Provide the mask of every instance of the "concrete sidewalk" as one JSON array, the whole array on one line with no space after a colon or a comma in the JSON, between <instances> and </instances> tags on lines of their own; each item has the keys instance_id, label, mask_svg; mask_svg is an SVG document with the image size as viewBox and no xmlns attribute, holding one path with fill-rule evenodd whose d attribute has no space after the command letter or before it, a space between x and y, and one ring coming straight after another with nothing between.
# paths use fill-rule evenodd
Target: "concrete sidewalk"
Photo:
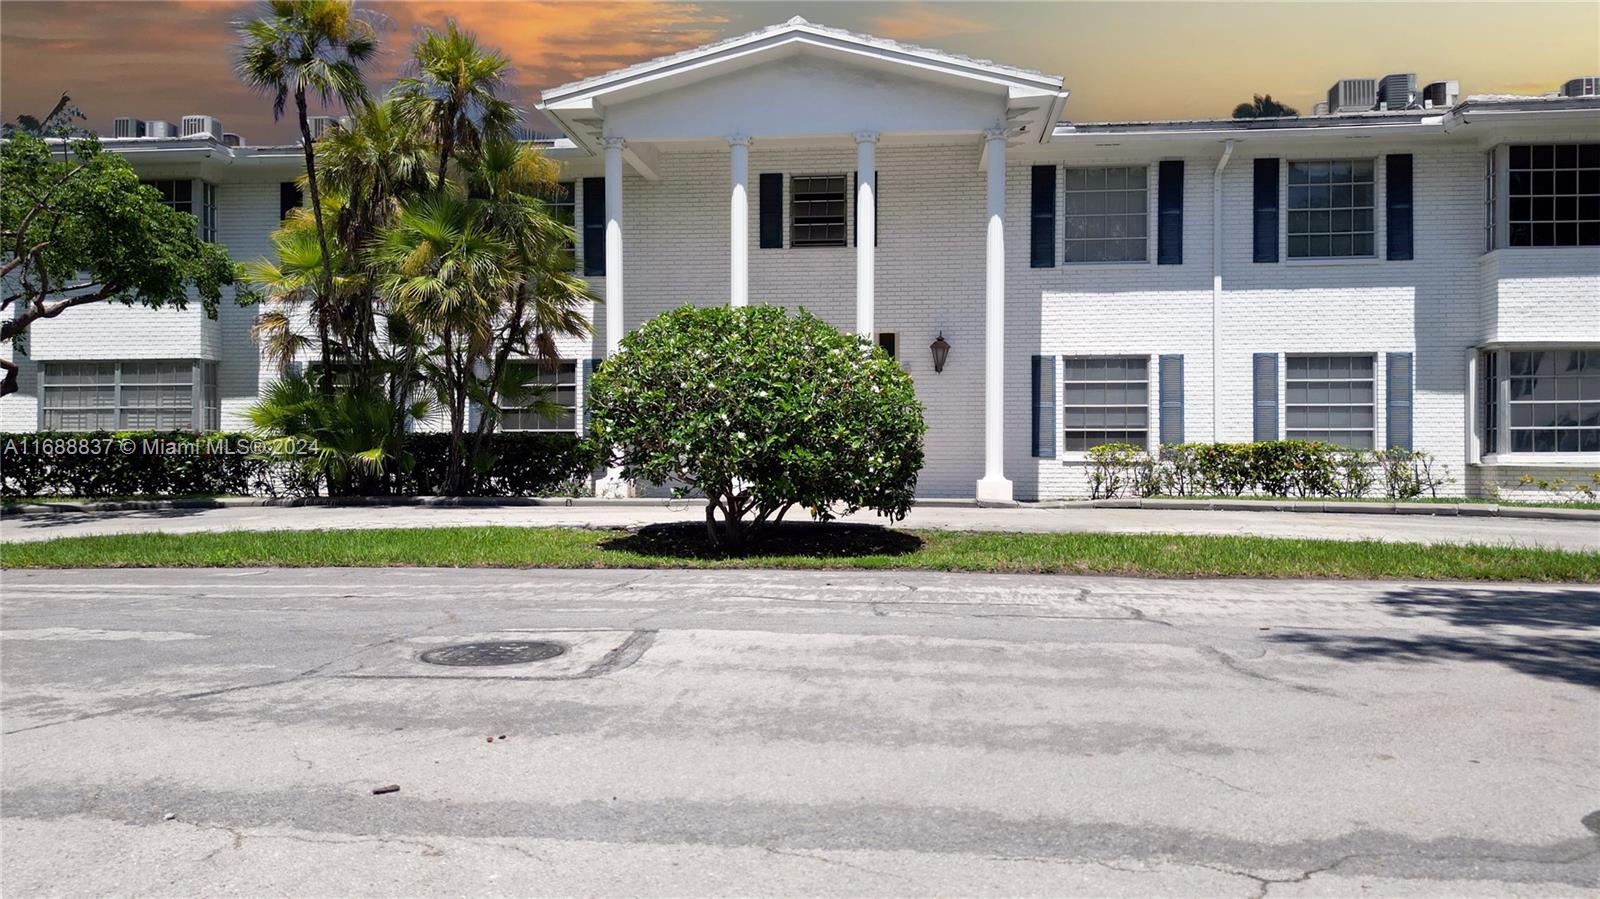
<instances>
[{"instance_id":1,"label":"concrete sidewalk","mask_svg":"<svg viewBox=\"0 0 1600 899\"><path fill-rule=\"evenodd\" d=\"M1478 543L1600 551L1600 525L1587 521L1558 521L1509 518L1260 511L1216 511L1116 508L980 508L972 506L919 505L900 526L910 528L1034 532L1092 532L1227 535L1425 543ZM637 500L603 504L486 506L480 505L342 506L185 508L94 512L27 512L7 514L0 522L0 543L89 535L152 532L191 533L200 531L470 526L561 526L618 528L703 518L703 505L683 501ZM864 512L848 520L872 523L885 520Z\"/></svg>"}]
</instances>

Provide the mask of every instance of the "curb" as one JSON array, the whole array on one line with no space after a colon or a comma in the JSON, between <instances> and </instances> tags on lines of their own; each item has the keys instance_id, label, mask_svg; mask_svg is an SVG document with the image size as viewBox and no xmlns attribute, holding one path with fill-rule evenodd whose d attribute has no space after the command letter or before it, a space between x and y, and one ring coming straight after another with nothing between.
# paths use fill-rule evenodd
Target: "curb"
<instances>
[{"instance_id":1,"label":"curb","mask_svg":"<svg viewBox=\"0 0 1600 899\"><path fill-rule=\"evenodd\" d=\"M916 505L929 508L1112 509L1190 511L1233 511L1489 517L1567 521L1600 521L1600 510L1515 506L1481 503L1368 503L1306 500L1208 500L1129 498L1019 502L1003 505L967 499L934 498L917 501ZM561 507L624 508L673 502L694 506L704 505L704 499L561 497L469 497L423 496L419 497L306 497L284 498L234 497L207 499L90 502L82 503L17 503L4 506L5 514L70 513L269 507L501 507Z\"/></svg>"}]
</instances>

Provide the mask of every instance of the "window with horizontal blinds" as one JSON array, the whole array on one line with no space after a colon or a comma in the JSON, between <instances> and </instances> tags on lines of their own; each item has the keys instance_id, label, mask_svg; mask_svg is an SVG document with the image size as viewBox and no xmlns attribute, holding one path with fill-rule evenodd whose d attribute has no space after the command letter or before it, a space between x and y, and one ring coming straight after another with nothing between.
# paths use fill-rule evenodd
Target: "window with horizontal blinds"
<instances>
[{"instance_id":1,"label":"window with horizontal blinds","mask_svg":"<svg viewBox=\"0 0 1600 899\"><path fill-rule=\"evenodd\" d=\"M842 175L823 175L819 176L793 176L790 181L791 233L791 245L795 247L846 246L846 177Z\"/></svg>"},{"instance_id":2,"label":"window with horizontal blinds","mask_svg":"<svg viewBox=\"0 0 1600 899\"><path fill-rule=\"evenodd\" d=\"M517 386L502 396L499 406L501 412L500 429L506 431L545 431L570 433L576 431L577 379L577 363L573 361L513 363L511 377Z\"/></svg>"},{"instance_id":3,"label":"window with horizontal blinds","mask_svg":"<svg viewBox=\"0 0 1600 899\"><path fill-rule=\"evenodd\" d=\"M1291 355L1286 358L1285 379L1285 438L1324 442L1357 449L1375 449L1375 359L1369 355Z\"/></svg>"},{"instance_id":4,"label":"window with horizontal blinds","mask_svg":"<svg viewBox=\"0 0 1600 899\"><path fill-rule=\"evenodd\" d=\"M1070 357L1063 359L1063 449L1067 451L1084 451L1103 444L1126 443L1143 447L1149 444L1149 369L1147 356L1126 357Z\"/></svg>"}]
</instances>

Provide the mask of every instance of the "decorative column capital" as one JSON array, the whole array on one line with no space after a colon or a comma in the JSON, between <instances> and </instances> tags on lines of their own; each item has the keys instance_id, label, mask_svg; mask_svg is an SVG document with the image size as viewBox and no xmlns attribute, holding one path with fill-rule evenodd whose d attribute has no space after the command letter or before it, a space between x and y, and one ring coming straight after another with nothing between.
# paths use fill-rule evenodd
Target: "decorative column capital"
<instances>
[{"instance_id":1,"label":"decorative column capital","mask_svg":"<svg viewBox=\"0 0 1600 899\"><path fill-rule=\"evenodd\" d=\"M751 143L751 135L739 133L735 133L727 136L727 141L730 146L740 146L749 147Z\"/></svg>"},{"instance_id":2,"label":"decorative column capital","mask_svg":"<svg viewBox=\"0 0 1600 899\"><path fill-rule=\"evenodd\" d=\"M988 141L1006 140L1010 133L1009 128L998 126L984 130L985 139Z\"/></svg>"},{"instance_id":3,"label":"decorative column capital","mask_svg":"<svg viewBox=\"0 0 1600 899\"><path fill-rule=\"evenodd\" d=\"M626 146L626 142L624 138L611 136L601 137L600 142L603 148L608 149L621 149Z\"/></svg>"},{"instance_id":4,"label":"decorative column capital","mask_svg":"<svg viewBox=\"0 0 1600 899\"><path fill-rule=\"evenodd\" d=\"M858 145L867 143L874 144L878 143L880 138L880 132L863 130L865 131L857 131L853 133L854 140Z\"/></svg>"}]
</instances>

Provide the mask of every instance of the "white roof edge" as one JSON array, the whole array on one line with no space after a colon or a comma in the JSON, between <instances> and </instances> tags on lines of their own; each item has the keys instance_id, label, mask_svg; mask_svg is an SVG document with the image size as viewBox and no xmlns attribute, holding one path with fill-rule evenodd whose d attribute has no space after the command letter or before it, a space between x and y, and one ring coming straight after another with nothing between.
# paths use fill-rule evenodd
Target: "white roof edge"
<instances>
[{"instance_id":1,"label":"white roof edge","mask_svg":"<svg viewBox=\"0 0 1600 899\"><path fill-rule=\"evenodd\" d=\"M554 87L542 92L538 108L542 109L553 102L593 93L649 75L656 74L788 34L805 34L824 39L851 43L884 53L915 57L925 61L984 74L996 79L1017 82L1036 89L1061 90L1063 78L1042 72L1005 65L994 62L811 23L797 16L784 23L772 26Z\"/></svg>"}]
</instances>

